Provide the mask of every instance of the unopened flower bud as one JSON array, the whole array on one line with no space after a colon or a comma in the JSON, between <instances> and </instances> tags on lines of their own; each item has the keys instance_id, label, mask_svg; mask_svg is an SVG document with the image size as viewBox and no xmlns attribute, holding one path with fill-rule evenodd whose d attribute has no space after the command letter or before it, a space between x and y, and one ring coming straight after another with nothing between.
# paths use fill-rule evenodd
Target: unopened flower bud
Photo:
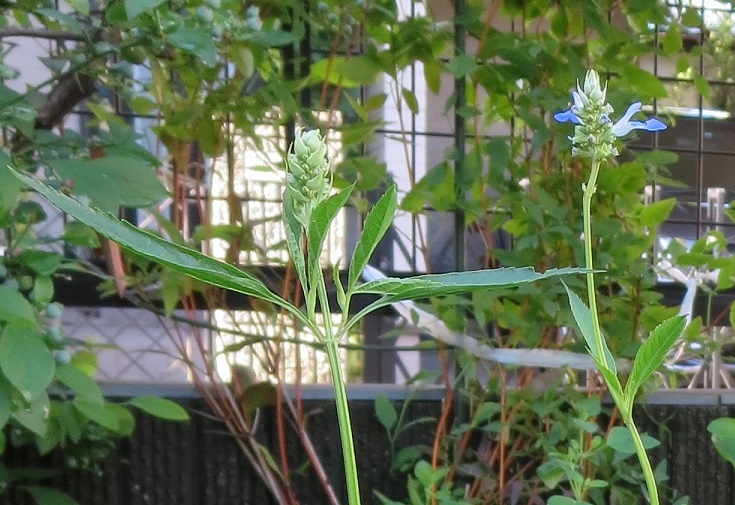
<instances>
[{"instance_id":1,"label":"unopened flower bud","mask_svg":"<svg viewBox=\"0 0 735 505\"><path fill-rule=\"evenodd\" d=\"M306 132L299 130L296 134L291 150L287 156L288 173L286 179L286 192L292 199L297 218L306 228L312 210L329 195L332 185L332 178L327 157L327 145L317 129Z\"/></svg>"}]
</instances>

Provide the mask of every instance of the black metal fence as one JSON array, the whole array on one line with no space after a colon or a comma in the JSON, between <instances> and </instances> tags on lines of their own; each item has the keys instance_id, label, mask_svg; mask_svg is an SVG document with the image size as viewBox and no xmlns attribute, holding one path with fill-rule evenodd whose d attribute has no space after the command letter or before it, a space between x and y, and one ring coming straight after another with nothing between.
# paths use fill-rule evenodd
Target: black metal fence
<instances>
[{"instance_id":1,"label":"black metal fence","mask_svg":"<svg viewBox=\"0 0 735 505\"><path fill-rule=\"evenodd\" d=\"M104 464L102 476L68 470L47 482L66 491L84 505L268 505L275 503L253 473L234 442L218 422L198 413L207 412L203 402L194 397L178 400L193 413L190 423L172 423L139 414L134 436L121 442L115 452ZM718 456L710 441L706 426L712 419L735 414L735 406L726 404L722 395L697 392L691 395L679 393L658 395L653 403L637 410L640 427L663 442L653 455L656 460L667 459L672 486L690 497L692 505L730 505L735 503L735 482L731 467ZM405 477L391 475L388 443L384 430L375 417L372 400L360 399L351 402L364 503L379 503L371 491L377 490L395 498L405 492ZM303 402L308 415L306 426L338 495L344 497L343 470L334 404L326 399L314 399ZM302 473L294 472L293 478L301 504L318 505L326 502L308 470ZM56 453L43 460L34 459L31 451L6 449L5 464L12 465L19 463L47 465L60 463L64 453ZM409 419L438 415L442 403L434 399L413 400L407 410ZM433 424L417 424L404 442L431 444ZM272 412L264 412L261 419L264 443L274 446L275 428ZM22 491L3 495L0 505L24 505L32 503ZM295 461L306 459L293 444L288 451Z\"/></svg>"}]
</instances>

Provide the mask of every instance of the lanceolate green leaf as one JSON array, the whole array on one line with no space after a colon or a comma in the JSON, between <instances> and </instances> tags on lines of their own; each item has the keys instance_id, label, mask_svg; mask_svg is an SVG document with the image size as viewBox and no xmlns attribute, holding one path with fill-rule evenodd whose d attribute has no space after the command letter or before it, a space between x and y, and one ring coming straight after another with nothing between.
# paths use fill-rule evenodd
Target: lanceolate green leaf
<instances>
[{"instance_id":1,"label":"lanceolate green leaf","mask_svg":"<svg viewBox=\"0 0 735 505\"><path fill-rule=\"evenodd\" d=\"M283 217L287 246L292 260L301 284L305 292L308 288L303 250L302 241L302 229L301 224L296 217L294 209L294 201L287 190L283 197L284 206Z\"/></svg>"},{"instance_id":2,"label":"lanceolate green leaf","mask_svg":"<svg viewBox=\"0 0 735 505\"><path fill-rule=\"evenodd\" d=\"M379 242L385 234L391 224L397 206L396 189L393 185L376 203L365 219L363 229L359 240L355 248L349 268L348 286L347 288L348 292L354 287L358 280L359 276Z\"/></svg>"},{"instance_id":3,"label":"lanceolate green leaf","mask_svg":"<svg viewBox=\"0 0 735 505\"><path fill-rule=\"evenodd\" d=\"M591 352L593 358L597 358L600 365L604 365L610 371L612 375L616 374L615 360L607 345L604 335L602 338L602 349L598 349L595 339L595 333L592 324L592 315L589 308L584 303L580 297L562 282L569 298L569 303L572 308L572 313L585 341ZM604 356L605 362L600 359Z\"/></svg>"},{"instance_id":4,"label":"lanceolate green leaf","mask_svg":"<svg viewBox=\"0 0 735 505\"><path fill-rule=\"evenodd\" d=\"M585 269L575 268L551 269L543 273L538 273L532 268L509 268L489 269L456 273L423 275L407 278L388 278L375 280L356 287L355 294L375 294L384 295L383 301L387 304L402 300L425 298L492 289L502 287L509 287L558 276L584 273Z\"/></svg>"},{"instance_id":5,"label":"lanceolate green leaf","mask_svg":"<svg viewBox=\"0 0 735 505\"><path fill-rule=\"evenodd\" d=\"M341 208L345 205L350 196L354 186L349 186L338 193L330 197L323 201L312 211L308 225L307 235L308 237L308 270L310 277L309 284L312 289L315 285L320 266L320 258L322 249L327 231L331 223L338 213Z\"/></svg>"},{"instance_id":6,"label":"lanceolate green leaf","mask_svg":"<svg viewBox=\"0 0 735 505\"><path fill-rule=\"evenodd\" d=\"M145 258L164 265L207 283L264 300L282 307L303 322L307 323L298 309L269 290L261 281L233 266L206 256L190 248L169 242L151 233L140 229L109 214L88 207L30 177L14 172L21 181L44 196L61 210L95 229L102 235Z\"/></svg>"},{"instance_id":7,"label":"lanceolate green leaf","mask_svg":"<svg viewBox=\"0 0 735 505\"><path fill-rule=\"evenodd\" d=\"M642 345L636 354L633 366L625 390L628 401L632 402L637 391L654 372L660 367L669 351L686 326L685 317L675 316L664 321L654 329L649 337Z\"/></svg>"},{"instance_id":8,"label":"lanceolate green leaf","mask_svg":"<svg viewBox=\"0 0 735 505\"><path fill-rule=\"evenodd\" d=\"M608 387L608 389L615 403L618 404L624 400L623 388L617 375L613 373L604 366L599 359L593 358L601 375L602 375Z\"/></svg>"}]
</instances>

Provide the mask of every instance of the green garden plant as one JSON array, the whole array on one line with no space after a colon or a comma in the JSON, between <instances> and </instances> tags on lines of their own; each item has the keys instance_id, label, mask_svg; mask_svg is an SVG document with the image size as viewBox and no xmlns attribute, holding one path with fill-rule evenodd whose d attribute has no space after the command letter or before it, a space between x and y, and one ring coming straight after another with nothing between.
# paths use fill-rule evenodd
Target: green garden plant
<instances>
[{"instance_id":1,"label":"green garden plant","mask_svg":"<svg viewBox=\"0 0 735 505\"><path fill-rule=\"evenodd\" d=\"M597 189L597 180L601 169L611 169L605 165L619 153L615 144L616 138L623 137L636 128L653 132L664 130L666 126L654 117L643 122L631 120L632 116L641 109L640 101L631 105L621 119L613 124L610 116L615 111L606 101L607 85L602 86L598 75L593 69L586 73L584 84L572 92L573 104L569 110L555 114L555 119L560 122L571 122L575 124L574 136L570 137L573 156L590 160L590 173L588 181L583 187L583 207L585 259L588 301L588 308L572 290L567 290L573 314L587 346L629 431L645 477L650 501L654 505L659 505L659 496L654 474L641 437L633 421L633 406L639 390L647 380L661 365L674 344L685 328L685 318L678 316L668 319L657 326L636 353L632 367L623 388L615 358L610 351L599 322L593 257L591 211L592 198ZM579 502L556 499L554 505Z\"/></svg>"},{"instance_id":2,"label":"green garden plant","mask_svg":"<svg viewBox=\"0 0 735 505\"><path fill-rule=\"evenodd\" d=\"M172 401L150 397L136 397L124 403L106 400L93 376L98 368L94 345L65 335L62 323L65 307L56 301L55 280L76 271L75 264L66 258L60 245L91 247L98 246L96 235L92 230L78 222L66 223L61 236L49 236L40 231L48 218L42 206L17 184L7 167L12 158L4 151L0 151L0 299L0 436L0 455L12 446L43 456L58 450L64 451L64 469L100 472L104 462L115 449L117 441L132 434L135 426L133 407L162 418L180 421L188 419L186 411ZM63 468L21 467L0 463L0 493L26 492L40 505L76 503L72 498L46 484L46 480L57 475ZM37 167L32 163L64 148L52 138L40 146L34 145L37 160L31 160L16 152L15 166ZM22 119L6 117L0 118L0 124L6 132L13 132Z\"/></svg>"},{"instance_id":3,"label":"green garden plant","mask_svg":"<svg viewBox=\"0 0 735 505\"><path fill-rule=\"evenodd\" d=\"M94 206L109 202L107 196L123 186L115 183L130 174L160 198L164 193L152 173L174 181L170 189L175 199L185 192L178 185L188 167L203 164L192 152L215 158L230 146L230 126L262 148L256 129L265 117L277 110L276 129L294 121L313 125L313 110L340 109L346 120L342 126L326 125L341 133L346 160L332 171L337 189L358 181L352 203L363 203L359 191L372 189L385 178L385 167L360 151L378 125L369 119L388 98L406 117L423 109L423 102L395 77L417 62L423 62L428 88L436 94L453 77L467 82L465 105L449 104L468 126L468 157L453 175L450 152L401 202L402 210L421 214L427 205L440 210L464 209L469 224L483 230L503 230L514 237L513 251L488 246L487 266L534 266L539 270L573 264L583 256L575 204L582 163L559 154L557 132L547 124L549 112L557 109L572 77L581 75L589 64L608 70L615 85L613 102L635 96L658 99L666 95L665 87L651 74L640 69L639 60L655 52L676 61L682 51L682 28L702 23L694 8L672 18L664 3L628 1L549 2L545 0L523 2L467 0L457 22L476 43L476 54L454 54L445 65L452 26L427 16L402 20L395 0L378 0L365 2L305 1L260 2L258 7L233 0L182 1L118 0L94 6L83 0L70 2L73 15L50 8L42 1L29 1L9 7L22 30L36 33L39 22L52 40L74 40L43 63L55 71L56 84L81 83L76 94L49 93L49 107L40 107L36 125L46 130L62 122L63 114L94 93L95 81L113 89L135 114L160 116L154 132L173 160L162 167L128 148L134 143L130 130L120 129L104 100L89 104L95 122L112 125L110 134L100 134L100 143L120 156L107 162L88 159L86 146L71 142L74 135L64 135L64 148L57 151L62 163L47 163L60 180L71 179L73 195L88 194ZM658 202L641 212L638 194L667 153L655 151L600 174L593 229L600 240L596 252L597 267L607 271L598 275L600 319L615 357L631 358L643 330L649 330L668 313L656 303L643 256L650 246L640 227L653 227L665 218L668 202ZM546 286L527 286L517 294L502 290L476 293L471 300L473 314L479 322L495 324L492 345L522 348L556 345L557 329L568 324L567 309L557 302L562 288L545 290ZM238 216L239 200L232 189L227 198L231 220L228 257L235 265L250 223ZM164 268L162 274L167 312L175 306L179 292L188 288L187 278ZM16 101L4 110L24 134L33 130L33 112ZM456 314L470 302L458 296L432 302L447 320L458 321ZM386 77L391 91L372 95L362 104L357 101L361 85L369 86ZM312 44L306 71L295 76L287 51L296 48L296 61L303 61L302 49ZM487 124L514 124L509 138L484 138ZM129 66L143 63L152 73L147 85L131 80ZM364 53L358 53L352 29L365 35ZM698 89L706 88L693 63L689 70ZM511 20L516 29L496 28L493 19ZM311 303L320 305L318 283L310 288ZM167 231L181 221L176 203ZM652 24L669 27L664 37L649 29ZM455 184L469 199L461 202L450 188ZM0 193L6 182L13 176L0 170ZM116 192L121 207L130 207L127 195ZM579 279L568 278L568 285L581 293ZM310 103L298 102L295 97L313 94ZM520 189L522 178L528 180L528 193ZM172 240L184 243L184 237L173 233ZM36 94L43 86L28 93L39 104ZM507 402L502 412L507 413L515 407ZM459 395L464 384L452 383ZM68 107L56 107L61 96ZM113 140L131 139L125 146ZM63 112L49 117L47 111Z\"/></svg>"},{"instance_id":4,"label":"green garden plant","mask_svg":"<svg viewBox=\"0 0 735 505\"><path fill-rule=\"evenodd\" d=\"M395 301L477 291L487 291L519 285L550 277L581 272L580 269L551 269L539 274L531 268L495 269L456 273L420 276L402 279L389 278L358 285L360 273L392 221L397 204L395 188L391 188L380 198L366 218L363 230L350 262L347 284L343 286L335 275L338 303L343 315L342 321L336 329L327 324L323 331L315 320L317 301L322 312L330 312L325 280L319 261L326 232L337 213L347 202L354 188L348 187L330 196L331 178L323 140L316 130L299 134L288 159L287 189L284 195L284 222L289 250L303 289L307 307L303 310L270 291L262 282L234 266L209 258L194 250L165 240L73 199L25 174L12 172L23 182L44 196L60 209L131 251L202 281L251 296L274 305L286 311L317 336L330 360L346 474L348 500L351 505L360 504L360 493L346 392L336 347L351 328L364 316ZM358 295L372 295L378 297L354 315L349 313L351 299Z\"/></svg>"}]
</instances>

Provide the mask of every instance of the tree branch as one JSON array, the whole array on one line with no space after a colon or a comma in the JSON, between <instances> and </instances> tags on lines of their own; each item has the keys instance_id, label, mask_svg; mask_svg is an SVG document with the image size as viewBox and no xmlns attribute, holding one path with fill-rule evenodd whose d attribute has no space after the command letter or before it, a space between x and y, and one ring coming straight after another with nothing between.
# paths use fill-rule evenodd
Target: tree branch
<instances>
[{"instance_id":1,"label":"tree branch","mask_svg":"<svg viewBox=\"0 0 735 505\"><path fill-rule=\"evenodd\" d=\"M95 80L89 75L81 73L64 74L53 88L49 94L47 102L37 110L36 124L36 128L41 129L51 129L59 123L68 113L72 111L77 104L91 96L95 91Z\"/></svg>"},{"instance_id":2,"label":"tree branch","mask_svg":"<svg viewBox=\"0 0 735 505\"><path fill-rule=\"evenodd\" d=\"M81 41L89 40L89 34L63 31L55 32L37 28L8 28L6 29L0 30L0 39L11 37L25 37L38 38L52 40Z\"/></svg>"}]
</instances>

